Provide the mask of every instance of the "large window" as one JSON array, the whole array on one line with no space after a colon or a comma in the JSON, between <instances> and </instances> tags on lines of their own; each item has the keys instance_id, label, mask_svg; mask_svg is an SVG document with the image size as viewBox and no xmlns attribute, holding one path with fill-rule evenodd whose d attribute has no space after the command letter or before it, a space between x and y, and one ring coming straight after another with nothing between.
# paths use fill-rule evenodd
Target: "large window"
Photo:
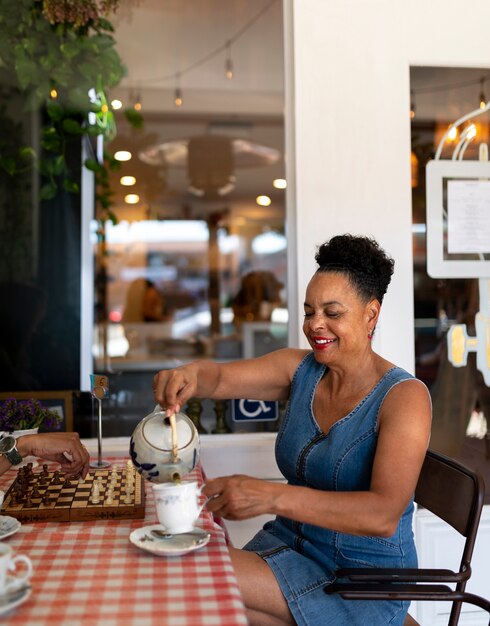
<instances>
[{"instance_id":1,"label":"large window","mask_svg":"<svg viewBox=\"0 0 490 626\"><path fill-rule=\"evenodd\" d=\"M128 67L128 75L109 97L124 104L116 113L117 137L106 146L111 153L123 151L126 158L110 176L115 223L94 217L92 237L95 266L94 372L108 374L111 391L108 413L118 414L118 432L125 435L133 423L152 408L151 380L155 372L197 358L237 359L287 345L287 320L285 208L284 109L282 18L282 3L255 0L247 3L232 2L140 3L118 19L116 31L119 52ZM135 127L122 111L129 106L142 113L143 127ZM204 405L202 419L212 430L215 412ZM231 430L235 429L228 410L226 419Z\"/></svg>"}]
</instances>

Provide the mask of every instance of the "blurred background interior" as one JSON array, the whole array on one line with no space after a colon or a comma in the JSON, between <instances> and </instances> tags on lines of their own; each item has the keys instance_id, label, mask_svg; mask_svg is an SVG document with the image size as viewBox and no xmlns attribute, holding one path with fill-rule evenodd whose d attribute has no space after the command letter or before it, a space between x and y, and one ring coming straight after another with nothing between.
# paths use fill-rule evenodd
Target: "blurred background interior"
<instances>
[{"instance_id":1,"label":"blurred background interior","mask_svg":"<svg viewBox=\"0 0 490 626\"><path fill-rule=\"evenodd\" d=\"M108 375L111 393L104 406L106 435L130 435L136 422L152 410L151 379L155 371L203 356L227 360L258 355L288 344L287 233L283 18L281 0L202 0L145 0L121 3L113 19L117 49L128 74L107 95L118 133L105 146L119 162L119 169L110 171L111 219L105 219L81 173L82 199L40 199L39 182L29 174L28 184L17 186L13 203L11 180L0 177L3 195L2 216L0 343L2 392L74 389L75 428L86 436L94 435L88 372ZM490 73L476 68L411 67L412 179L416 374L430 386L435 408L433 445L450 453L486 445L486 390L474 365L456 371L446 360L444 338L448 325L458 320L474 321L476 279L433 280L426 273L425 168L449 124L490 97ZM2 136L16 142L20 133L37 142L44 112L23 113L21 91L3 82ZM276 430L278 423L234 424L228 406L209 406L205 402L195 408L205 430L215 430L218 417L223 432L244 430ZM480 141L488 141L488 116L474 124ZM142 123L135 124L126 111L135 111ZM477 158L470 145L464 158Z\"/></svg>"}]
</instances>

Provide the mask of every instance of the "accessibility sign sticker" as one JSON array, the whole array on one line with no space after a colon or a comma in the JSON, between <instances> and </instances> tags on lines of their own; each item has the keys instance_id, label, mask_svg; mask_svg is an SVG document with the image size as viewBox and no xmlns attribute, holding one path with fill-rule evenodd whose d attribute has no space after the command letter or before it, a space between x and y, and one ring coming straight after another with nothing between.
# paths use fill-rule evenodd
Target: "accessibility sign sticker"
<instances>
[{"instance_id":1,"label":"accessibility sign sticker","mask_svg":"<svg viewBox=\"0 0 490 626\"><path fill-rule=\"evenodd\" d=\"M248 399L236 399L232 401L232 420L236 422L271 421L277 420L279 416L279 406L277 401L267 401Z\"/></svg>"}]
</instances>

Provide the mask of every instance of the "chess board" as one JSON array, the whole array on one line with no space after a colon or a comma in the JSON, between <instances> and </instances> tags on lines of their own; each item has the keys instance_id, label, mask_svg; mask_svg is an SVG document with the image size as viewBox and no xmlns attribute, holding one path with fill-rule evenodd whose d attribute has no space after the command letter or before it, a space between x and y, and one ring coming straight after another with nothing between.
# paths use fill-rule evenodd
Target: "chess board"
<instances>
[{"instance_id":1,"label":"chess board","mask_svg":"<svg viewBox=\"0 0 490 626\"><path fill-rule=\"evenodd\" d=\"M116 467L113 475L113 468L91 469L84 480L80 479L65 480L63 474L47 470L47 465L41 471L31 470L25 473L20 470L16 478L7 490L0 513L11 516L22 522L30 523L44 521L83 521L103 519L107 520L128 519L143 519L145 514L145 487L143 477L133 470L134 484L129 496L126 493L127 468ZM93 487L95 481L99 489L99 503L93 503ZM111 497L108 496L110 483L113 483Z\"/></svg>"}]
</instances>

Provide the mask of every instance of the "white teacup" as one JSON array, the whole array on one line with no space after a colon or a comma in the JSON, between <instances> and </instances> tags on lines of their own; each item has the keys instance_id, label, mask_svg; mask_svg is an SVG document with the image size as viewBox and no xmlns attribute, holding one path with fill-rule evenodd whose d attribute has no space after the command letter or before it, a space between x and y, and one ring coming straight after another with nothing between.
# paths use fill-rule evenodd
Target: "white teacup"
<instances>
[{"instance_id":1,"label":"white teacup","mask_svg":"<svg viewBox=\"0 0 490 626\"><path fill-rule=\"evenodd\" d=\"M19 588L22 584L26 583L32 574L32 564L30 559L25 555L19 555L13 556L13 551L10 545L4 543L0 543L0 594L4 594L14 589ZM24 562L25 567L18 570L17 565ZM15 575L8 576L12 571Z\"/></svg>"},{"instance_id":2,"label":"white teacup","mask_svg":"<svg viewBox=\"0 0 490 626\"><path fill-rule=\"evenodd\" d=\"M156 507L157 517L160 524L171 534L176 534L188 532L192 530L207 500L199 505L199 499L202 489L196 481L186 481L179 483L162 483L153 485Z\"/></svg>"}]
</instances>

